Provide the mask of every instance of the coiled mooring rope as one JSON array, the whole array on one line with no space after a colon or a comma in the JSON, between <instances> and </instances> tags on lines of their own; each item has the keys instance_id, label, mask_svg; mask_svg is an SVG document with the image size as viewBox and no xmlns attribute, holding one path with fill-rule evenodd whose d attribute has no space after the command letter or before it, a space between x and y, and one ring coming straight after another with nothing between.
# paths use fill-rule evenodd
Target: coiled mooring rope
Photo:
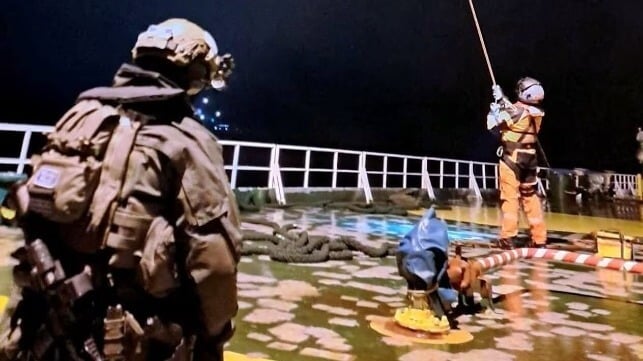
<instances>
[{"instance_id":1,"label":"coiled mooring rope","mask_svg":"<svg viewBox=\"0 0 643 361\"><path fill-rule=\"evenodd\" d=\"M526 248L519 248L521 249L510 250L475 260L482 265L483 270L487 270L496 267L505 265L519 259L543 259L556 261L566 263L581 265L626 272L628 273L643 274L643 262L632 261L603 257L587 254L583 254L561 250Z\"/></svg>"},{"instance_id":2,"label":"coiled mooring rope","mask_svg":"<svg viewBox=\"0 0 643 361\"><path fill-rule=\"evenodd\" d=\"M351 260L354 256L354 251L360 252L370 257L380 258L395 254L397 247L397 243L385 243L376 248L364 244L350 237L343 236L333 239L327 236L319 236L309 235L307 231L295 231L296 226L291 224L280 226L276 223L262 220L244 219L243 222L263 225L273 228L272 235L254 231L244 231L241 255L268 255L271 260L287 263L317 263L332 260Z\"/></svg>"}]
</instances>

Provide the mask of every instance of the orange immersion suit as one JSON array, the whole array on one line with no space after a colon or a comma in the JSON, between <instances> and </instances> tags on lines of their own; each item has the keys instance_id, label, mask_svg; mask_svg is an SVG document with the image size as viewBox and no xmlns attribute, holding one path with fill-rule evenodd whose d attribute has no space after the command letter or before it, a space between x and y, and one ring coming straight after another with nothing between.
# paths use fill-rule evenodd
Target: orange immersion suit
<instances>
[{"instance_id":1,"label":"orange immersion suit","mask_svg":"<svg viewBox=\"0 0 643 361\"><path fill-rule=\"evenodd\" d=\"M500 123L499 128L502 145L502 154L499 164L499 181L502 217L500 236L501 242L509 242L518 235L519 212L521 203L527 218L533 246L541 246L546 243L547 232L540 199L537 193L537 169L538 163L536 149L537 135L540 129L544 112L539 108L521 102L517 102L501 112L500 117L504 118L504 122Z\"/></svg>"}]
</instances>

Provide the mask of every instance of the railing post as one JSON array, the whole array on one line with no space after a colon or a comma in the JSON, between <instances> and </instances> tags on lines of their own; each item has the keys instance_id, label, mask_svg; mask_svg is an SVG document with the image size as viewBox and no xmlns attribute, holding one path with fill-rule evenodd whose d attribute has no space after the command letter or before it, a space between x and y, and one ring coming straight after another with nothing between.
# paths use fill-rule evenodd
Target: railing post
<instances>
[{"instance_id":1,"label":"railing post","mask_svg":"<svg viewBox=\"0 0 643 361\"><path fill-rule=\"evenodd\" d=\"M362 175L363 165L363 160L364 152L362 152L359 154L358 163L358 170L357 187L359 188L363 188L363 179Z\"/></svg>"},{"instance_id":2,"label":"railing post","mask_svg":"<svg viewBox=\"0 0 643 361\"><path fill-rule=\"evenodd\" d=\"M426 157L425 156L422 160L422 188L424 188L427 192L429 199L434 200L436 199L434 191L430 180L430 176L428 172L428 167L427 165L428 161Z\"/></svg>"},{"instance_id":3,"label":"railing post","mask_svg":"<svg viewBox=\"0 0 643 361\"><path fill-rule=\"evenodd\" d=\"M332 189L335 189L337 185L338 162L338 153L336 150L333 154L333 161L332 180Z\"/></svg>"},{"instance_id":4,"label":"railing post","mask_svg":"<svg viewBox=\"0 0 643 361\"><path fill-rule=\"evenodd\" d=\"M231 180L230 179L231 184L231 188L234 189L236 188L236 185L238 173L238 163L239 161L240 145L235 143L233 153L232 167ZM271 163L273 158L271 153Z\"/></svg>"},{"instance_id":5,"label":"railing post","mask_svg":"<svg viewBox=\"0 0 643 361\"><path fill-rule=\"evenodd\" d=\"M19 164L18 164L16 172L19 173L23 173L25 164L27 163L27 155L32 132L31 130L26 130L24 134L19 157Z\"/></svg>"},{"instance_id":6,"label":"railing post","mask_svg":"<svg viewBox=\"0 0 643 361\"><path fill-rule=\"evenodd\" d=\"M439 185L440 189L443 189L444 187L443 181L444 175L444 162L441 158L440 163L440 172Z\"/></svg>"},{"instance_id":7,"label":"railing post","mask_svg":"<svg viewBox=\"0 0 643 361\"><path fill-rule=\"evenodd\" d=\"M305 157L305 162L304 181L304 189L308 189L309 180L310 166L310 158L311 152L310 150L306 150Z\"/></svg>"},{"instance_id":8,"label":"railing post","mask_svg":"<svg viewBox=\"0 0 643 361\"><path fill-rule=\"evenodd\" d=\"M407 157L404 157L403 160L403 186L401 187L406 188L407 186Z\"/></svg>"},{"instance_id":9,"label":"railing post","mask_svg":"<svg viewBox=\"0 0 643 361\"><path fill-rule=\"evenodd\" d=\"M614 181L614 188L615 196L616 198L620 198L622 196L623 192L620 185L618 181Z\"/></svg>"},{"instance_id":10,"label":"railing post","mask_svg":"<svg viewBox=\"0 0 643 361\"><path fill-rule=\"evenodd\" d=\"M269 164L269 168L270 168L269 172L268 183L268 188L273 190L274 186L274 177L273 173L274 171L273 164L275 163L276 153L276 145L273 145L271 148Z\"/></svg>"},{"instance_id":11,"label":"railing post","mask_svg":"<svg viewBox=\"0 0 643 361\"><path fill-rule=\"evenodd\" d=\"M358 187L363 188L366 202L367 204L371 204L373 202L373 198L368 178L368 174L365 166L366 164L366 153L361 151L360 155L359 164L358 183Z\"/></svg>"},{"instance_id":12,"label":"railing post","mask_svg":"<svg viewBox=\"0 0 643 361\"><path fill-rule=\"evenodd\" d=\"M388 156L385 155L383 161L383 175L382 188L387 188L387 170Z\"/></svg>"},{"instance_id":13,"label":"railing post","mask_svg":"<svg viewBox=\"0 0 643 361\"><path fill-rule=\"evenodd\" d=\"M486 171L486 164L482 164L482 175L483 189L487 189Z\"/></svg>"},{"instance_id":14,"label":"railing post","mask_svg":"<svg viewBox=\"0 0 643 361\"><path fill-rule=\"evenodd\" d=\"M459 163L457 160L455 163L455 188L458 189L459 189Z\"/></svg>"},{"instance_id":15,"label":"railing post","mask_svg":"<svg viewBox=\"0 0 643 361\"><path fill-rule=\"evenodd\" d=\"M469 162L469 189L473 190L475 195L478 200L482 200L481 192L478 186L475 175L473 169L473 163Z\"/></svg>"},{"instance_id":16,"label":"railing post","mask_svg":"<svg viewBox=\"0 0 643 361\"><path fill-rule=\"evenodd\" d=\"M271 160L269 180L269 188L274 189L276 199L279 205L285 205L286 203L285 195L282 181L280 172L279 159L279 145L274 145L271 151Z\"/></svg>"}]
</instances>

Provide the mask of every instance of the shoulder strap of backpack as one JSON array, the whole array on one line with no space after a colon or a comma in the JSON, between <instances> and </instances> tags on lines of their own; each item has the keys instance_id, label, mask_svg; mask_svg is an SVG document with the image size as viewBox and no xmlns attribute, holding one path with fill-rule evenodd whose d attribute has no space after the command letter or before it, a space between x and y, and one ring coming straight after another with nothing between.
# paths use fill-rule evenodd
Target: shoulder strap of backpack
<instances>
[{"instance_id":1,"label":"shoulder strap of backpack","mask_svg":"<svg viewBox=\"0 0 643 361\"><path fill-rule=\"evenodd\" d=\"M86 100L78 103L67 112L57 123L54 131L48 135L48 142L47 147L56 149L65 153L68 151L82 151L90 144L92 139L106 122L110 119L113 123L119 115L117 109L111 106L102 104L98 101L94 100Z\"/></svg>"},{"instance_id":2,"label":"shoulder strap of backpack","mask_svg":"<svg viewBox=\"0 0 643 361\"><path fill-rule=\"evenodd\" d=\"M114 130L104 156L99 184L94 195L90 210L91 214L91 218L89 226L90 230L95 230L103 224L107 216L107 221L110 222L116 208L116 201L121 193L128 164L129 157L132 151L136 136L141 126L140 122L132 122L126 115L121 115L118 126Z\"/></svg>"}]
</instances>

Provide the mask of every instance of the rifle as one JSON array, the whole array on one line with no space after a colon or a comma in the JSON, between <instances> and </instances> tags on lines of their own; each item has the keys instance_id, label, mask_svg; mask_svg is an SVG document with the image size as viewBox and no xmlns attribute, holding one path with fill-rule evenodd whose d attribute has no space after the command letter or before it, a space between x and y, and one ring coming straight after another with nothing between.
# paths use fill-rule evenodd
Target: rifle
<instances>
[{"instance_id":1,"label":"rifle","mask_svg":"<svg viewBox=\"0 0 643 361\"><path fill-rule=\"evenodd\" d=\"M22 318L23 337L31 340L31 349L22 351L36 360L48 359L49 355L56 354L58 359L74 361L129 361L144 360L146 352L142 347L142 343L154 341L169 345L174 349L169 361L188 361L194 346L194 338L185 336L182 328L175 324L166 324L156 317L148 319L145 328L141 327L132 314L124 310L119 304L115 305L99 301L92 281L97 279L88 266L81 272L71 277L67 278L59 260L53 258L46 244L40 239L36 239L11 254L21 263L14 269L14 277L17 285L22 287L25 295L22 304L29 298L30 302L23 305L23 312L16 312L17 318ZM102 306L106 306L103 322L97 322L103 313L97 310ZM107 274L107 281L112 287L111 276ZM32 309L45 310L40 315ZM100 337L97 344L95 336Z\"/></svg>"},{"instance_id":2,"label":"rifle","mask_svg":"<svg viewBox=\"0 0 643 361\"><path fill-rule=\"evenodd\" d=\"M78 274L67 278L59 260L53 258L46 244L40 239L36 239L16 251L11 255L21 262L16 268L15 277L18 285L24 287L26 295L38 297L40 302L44 303L44 317L34 335L31 350L27 351L37 360L43 359L49 352L64 353L58 357L74 361L103 361L92 333L93 320L87 316L93 314L90 300L88 296L93 289L91 275L91 271L88 267ZM57 344L56 351L52 351L52 347Z\"/></svg>"}]
</instances>

